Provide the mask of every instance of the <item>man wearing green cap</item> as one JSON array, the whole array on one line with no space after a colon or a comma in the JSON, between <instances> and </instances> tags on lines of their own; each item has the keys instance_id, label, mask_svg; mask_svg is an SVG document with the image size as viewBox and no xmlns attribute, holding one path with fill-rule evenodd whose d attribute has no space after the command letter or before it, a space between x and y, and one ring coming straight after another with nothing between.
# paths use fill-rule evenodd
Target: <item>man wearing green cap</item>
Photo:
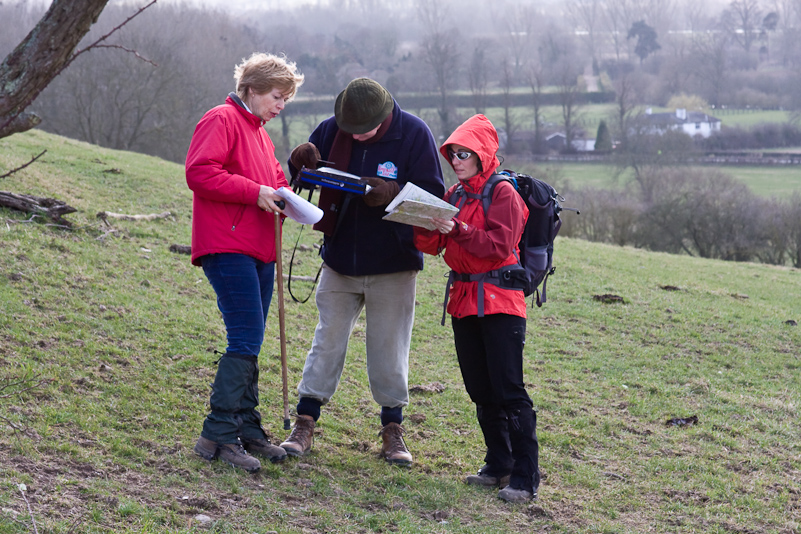
<instances>
[{"instance_id":1,"label":"man wearing green cap","mask_svg":"<svg viewBox=\"0 0 801 534\"><path fill-rule=\"evenodd\" d=\"M381 408L382 457L392 464L411 465L412 459L403 439L403 407L408 404L408 358L414 315L416 276L423 266L423 257L413 244L413 226L382 220L386 206L409 181L440 198L445 191L434 135L421 119L401 109L387 90L374 80L359 78L350 82L336 99L334 116L320 123L305 143L293 149L289 164L293 177L301 167L315 169L320 159L330 162L333 168L362 177L372 186L368 194L336 193L340 198L329 196L333 190L322 188L320 205L328 215L315 227L325 234L321 254L324 263L316 297L319 319L298 390L297 418L291 434L281 445L291 456L301 456L311 450L315 425L323 405L329 401L338 386L345 361L350 334L362 310L366 313L366 354L368 377L373 398Z\"/></svg>"}]
</instances>

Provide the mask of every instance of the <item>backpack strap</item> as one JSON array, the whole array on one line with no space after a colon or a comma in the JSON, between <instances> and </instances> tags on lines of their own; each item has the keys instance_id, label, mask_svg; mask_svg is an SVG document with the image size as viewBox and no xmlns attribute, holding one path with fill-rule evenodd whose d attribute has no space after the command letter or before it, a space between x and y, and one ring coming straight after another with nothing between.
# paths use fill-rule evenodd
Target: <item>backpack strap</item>
<instances>
[{"instance_id":1,"label":"backpack strap","mask_svg":"<svg viewBox=\"0 0 801 534\"><path fill-rule=\"evenodd\" d=\"M449 291L454 281L460 281L465 282L474 281L478 282L477 313L477 317L484 317L484 280L489 273L483 273L473 274L461 273L451 270L448 275L448 281L446 285L445 298L443 304L443 313L441 323L444 327L447 310L447 304L449 300ZM490 271L496 273L499 271Z\"/></svg>"},{"instance_id":2,"label":"backpack strap","mask_svg":"<svg viewBox=\"0 0 801 534\"><path fill-rule=\"evenodd\" d=\"M508 175L495 173L490 176L482 188L481 195L485 216L486 217L492 200L492 196L495 188L500 182L504 181L510 183L517 191L517 183L515 179Z\"/></svg>"},{"instance_id":3,"label":"backpack strap","mask_svg":"<svg viewBox=\"0 0 801 534\"><path fill-rule=\"evenodd\" d=\"M512 281L509 274L512 269L520 267L519 258L515 250L514 255L518 260L518 264L502 267L503 268L480 273L459 273L453 270L449 272L446 286L441 323L444 327L447 310L447 304L449 300L449 292L454 281L469 282L477 282L477 317L484 317L484 283L486 282L506 289L519 290L523 291L523 288L514 287L503 283ZM516 183L512 177L500 174L493 174L485 183L480 193L470 193L465 190L462 184L458 185L454 192L448 199L451 204L461 209L468 199L481 199L484 212L485 220L490 206L494 189L501 181L506 181L516 188Z\"/></svg>"},{"instance_id":4,"label":"backpack strap","mask_svg":"<svg viewBox=\"0 0 801 534\"><path fill-rule=\"evenodd\" d=\"M454 281L469 282L477 282L477 317L484 317L484 299L485 291L484 284L487 283L503 289L525 291L524 287L520 286L520 280L514 276L515 272L520 270L520 264L512 264L493 270L481 273L459 273L453 270L449 272L446 288L445 297L443 304L443 312L441 324L444 325L447 305L449 298L449 291Z\"/></svg>"}]
</instances>

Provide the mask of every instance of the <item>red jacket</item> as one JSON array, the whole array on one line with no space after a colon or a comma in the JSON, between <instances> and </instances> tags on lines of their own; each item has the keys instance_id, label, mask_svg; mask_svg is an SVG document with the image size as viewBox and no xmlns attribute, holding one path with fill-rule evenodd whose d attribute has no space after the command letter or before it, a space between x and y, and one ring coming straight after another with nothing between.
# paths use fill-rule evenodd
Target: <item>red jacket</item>
<instances>
[{"instance_id":1,"label":"red jacket","mask_svg":"<svg viewBox=\"0 0 801 534\"><path fill-rule=\"evenodd\" d=\"M265 185L275 189L289 185L280 164L274 155L275 147L263 127L263 121L243 108L229 95L225 103L208 111L197 125L191 141L186 160L186 181L193 194L191 262L199 266L201 256L213 253L241 253L265 262L275 262L275 226L273 213L261 210L257 205L260 186Z\"/></svg>"},{"instance_id":2,"label":"red jacket","mask_svg":"<svg viewBox=\"0 0 801 534\"><path fill-rule=\"evenodd\" d=\"M455 219L455 228L447 235L415 226L415 245L423 252L434 255L444 250L444 261L457 273L478 274L517 263L515 253L528 216L528 209L520 196L508 182L500 182L494 190L488 214L485 214L480 200L468 199ZM479 154L483 172L461 183L467 192L479 193L487 180L500 164L495 155L499 147L497 133L489 120L482 115L475 115L456 129L440 148L440 152L447 159L447 144L459 144ZM485 282L484 289L484 314L508 314L526 318L526 305L523 291L506 290ZM447 312L456 318L477 315L478 282L455 281L450 290ZM447 201L457 186L453 185L444 195Z\"/></svg>"}]
</instances>

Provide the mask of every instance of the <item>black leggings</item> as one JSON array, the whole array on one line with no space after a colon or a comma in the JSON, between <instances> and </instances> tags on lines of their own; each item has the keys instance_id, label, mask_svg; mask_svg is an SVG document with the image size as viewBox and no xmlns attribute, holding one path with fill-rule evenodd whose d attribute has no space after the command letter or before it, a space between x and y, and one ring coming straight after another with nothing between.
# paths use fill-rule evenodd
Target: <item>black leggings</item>
<instances>
[{"instance_id":1,"label":"black leggings","mask_svg":"<svg viewBox=\"0 0 801 534\"><path fill-rule=\"evenodd\" d=\"M536 433L536 417L531 399L525 389L522 363L526 322L525 318L502 314L495 314L482 317L472 316L461 319L451 318L457 354L466 389L471 399L477 406L477 418L482 430L487 448L483 473L498 477L511 474L510 487L517 489L522 489L536 493L539 485L538 455L539 449Z\"/></svg>"}]
</instances>

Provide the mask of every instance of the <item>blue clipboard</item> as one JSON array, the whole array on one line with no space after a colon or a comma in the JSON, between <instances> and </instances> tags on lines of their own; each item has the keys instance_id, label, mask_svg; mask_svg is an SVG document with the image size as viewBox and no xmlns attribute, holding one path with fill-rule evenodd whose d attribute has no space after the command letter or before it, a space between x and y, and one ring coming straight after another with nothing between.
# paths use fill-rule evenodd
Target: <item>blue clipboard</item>
<instances>
[{"instance_id":1,"label":"blue clipboard","mask_svg":"<svg viewBox=\"0 0 801 534\"><path fill-rule=\"evenodd\" d=\"M367 183L361 180L358 176L343 172L336 169L325 167L317 169L309 169L304 167L299 171L298 178L305 184L311 186L319 186L356 194L365 195L371 188Z\"/></svg>"}]
</instances>

